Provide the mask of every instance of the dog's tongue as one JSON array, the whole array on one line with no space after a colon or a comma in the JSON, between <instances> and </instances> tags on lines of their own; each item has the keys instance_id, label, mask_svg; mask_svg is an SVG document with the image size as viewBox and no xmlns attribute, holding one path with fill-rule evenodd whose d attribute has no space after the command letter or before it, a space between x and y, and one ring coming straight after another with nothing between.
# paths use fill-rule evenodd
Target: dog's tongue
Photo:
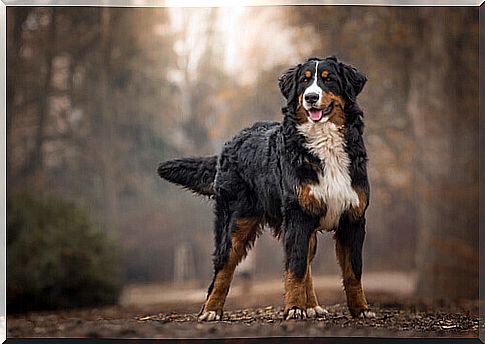
<instances>
[{"instance_id":1,"label":"dog's tongue","mask_svg":"<svg viewBox=\"0 0 485 344\"><path fill-rule=\"evenodd\" d=\"M313 121L317 122L318 121L323 117L323 110L313 109L313 108L309 110L310 117Z\"/></svg>"}]
</instances>

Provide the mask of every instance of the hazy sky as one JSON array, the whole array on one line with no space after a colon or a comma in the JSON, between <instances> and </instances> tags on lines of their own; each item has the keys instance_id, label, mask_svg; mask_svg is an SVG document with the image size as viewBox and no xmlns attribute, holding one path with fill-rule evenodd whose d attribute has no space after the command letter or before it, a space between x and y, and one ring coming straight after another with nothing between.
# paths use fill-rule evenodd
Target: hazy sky
<instances>
[{"instance_id":1,"label":"hazy sky","mask_svg":"<svg viewBox=\"0 0 485 344\"><path fill-rule=\"evenodd\" d=\"M295 46L298 41L292 36L296 33L284 23L282 14L286 7L222 7L220 8L170 8L171 27L174 34L178 34L183 38L176 42L174 47L177 54L182 57L180 69L186 68L190 77L196 76L198 62L202 56L207 45L208 30L213 30L213 35L217 38L210 43L210 49L222 58L221 62L226 72L231 75L238 75L237 80L242 84L252 83L260 71L282 64L291 64L297 61L305 51L303 46L299 47ZM176 79L183 77L181 73L171 76Z\"/></svg>"}]
</instances>

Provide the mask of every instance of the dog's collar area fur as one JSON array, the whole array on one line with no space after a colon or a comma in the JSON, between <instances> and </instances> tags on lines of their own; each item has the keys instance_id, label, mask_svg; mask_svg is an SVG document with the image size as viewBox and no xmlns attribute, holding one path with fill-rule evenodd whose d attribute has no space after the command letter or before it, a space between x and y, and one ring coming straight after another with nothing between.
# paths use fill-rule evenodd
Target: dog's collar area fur
<instances>
[{"instance_id":1,"label":"dog's collar area fur","mask_svg":"<svg viewBox=\"0 0 485 344\"><path fill-rule=\"evenodd\" d=\"M317 123L309 122L297 125L297 130L305 139L304 147L312 154L318 157L322 163L322 170L318 172L318 181L309 185L310 190L309 195L317 199L326 206L326 212L320 222L320 229L325 230L332 230L336 228L340 217L343 212L348 210L352 207L359 207L359 199L355 191L351 185L351 178L349 172L350 159L345 149L345 140L343 130L343 126L338 127L333 122Z\"/></svg>"}]
</instances>

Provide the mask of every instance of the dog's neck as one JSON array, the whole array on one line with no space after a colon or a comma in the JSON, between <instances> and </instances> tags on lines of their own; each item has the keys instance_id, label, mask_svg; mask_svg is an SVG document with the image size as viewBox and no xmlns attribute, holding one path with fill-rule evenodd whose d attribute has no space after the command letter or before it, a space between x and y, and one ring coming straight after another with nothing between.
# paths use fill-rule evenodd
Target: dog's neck
<instances>
[{"instance_id":1,"label":"dog's neck","mask_svg":"<svg viewBox=\"0 0 485 344\"><path fill-rule=\"evenodd\" d=\"M282 108L284 118L282 124L282 130L285 142L285 149L291 151L296 154L302 154L308 157L313 157L317 158L318 154L311 153L307 147L310 139L298 129L303 124L296 112L296 106L289 105ZM355 141L355 134L362 135L364 126L362 121L363 113L359 106L355 103L347 103L343 109L345 120L343 124L334 124L340 134L341 133L346 144L348 140ZM333 127L329 125L326 129L332 129Z\"/></svg>"},{"instance_id":2,"label":"dog's neck","mask_svg":"<svg viewBox=\"0 0 485 344\"><path fill-rule=\"evenodd\" d=\"M317 122L307 121L296 126L298 132L304 139L303 146L308 152L319 159L322 168L317 170L318 181L310 184L310 194L325 204L327 208L326 215L321 219L320 224L321 228L325 230L332 230L338 225L338 221L342 213L350 208L359 206L359 198L352 186L352 181L349 169L351 162L348 152L346 150L347 144L345 134L345 123L341 123L329 120L322 122Z\"/></svg>"}]
</instances>

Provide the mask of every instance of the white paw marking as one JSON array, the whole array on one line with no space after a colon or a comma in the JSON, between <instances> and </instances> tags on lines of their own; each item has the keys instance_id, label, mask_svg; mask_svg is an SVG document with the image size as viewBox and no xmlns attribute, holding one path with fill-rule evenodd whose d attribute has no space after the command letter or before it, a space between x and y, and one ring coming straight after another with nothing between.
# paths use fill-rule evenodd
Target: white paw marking
<instances>
[{"instance_id":1,"label":"white paw marking","mask_svg":"<svg viewBox=\"0 0 485 344\"><path fill-rule=\"evenodd\" d=\"M315 312L314 308L307 308L306 311L308 318L315 318L316 316L316 310Z\"/></svg>"},{"instance_id":2,"label":"white paw marking","mask_svg":"<svg viewBox=\"0 0 485 344\"><path fill-rule=\"evenodd\" d=\"M306 312L298 308L294 309L291 309L288 313L286 320L295 319L305 319L307 316Z\"/></svg>"},{"instance_id":3,"label":"white paw marking","mask_svg":"<svg viewBox=\"0 0 485 344\"><path fill-rule=\"evenodd\" d=\"M363 311L359 314L360 319L361 318L375 318L376 316L376 314L374 312L367 310Z\"/></svg>"},{"instance_id":4,"label":"white paw marking","mask_svg":"<svg viewBox=\"0 0 485 344\"><path fill-rule=\"evenodd\" d=\"M200 321L217 321L221 319L220 315L218 315L216 311L207 311L209 312L205 312L197 319Z\"/></svg>"},{"instance_id":5,"label":"white paw marking","mask_svg":"<svg viewBox=\"0 0 485 344\"><path fill-rule=\"evenodd\" d=\"M328 312L327 310L318 305L312 308L307 308L306 313L307 311L307 317L310 318L317 318L324 317Z\"/></svg>"}]
</instances>

